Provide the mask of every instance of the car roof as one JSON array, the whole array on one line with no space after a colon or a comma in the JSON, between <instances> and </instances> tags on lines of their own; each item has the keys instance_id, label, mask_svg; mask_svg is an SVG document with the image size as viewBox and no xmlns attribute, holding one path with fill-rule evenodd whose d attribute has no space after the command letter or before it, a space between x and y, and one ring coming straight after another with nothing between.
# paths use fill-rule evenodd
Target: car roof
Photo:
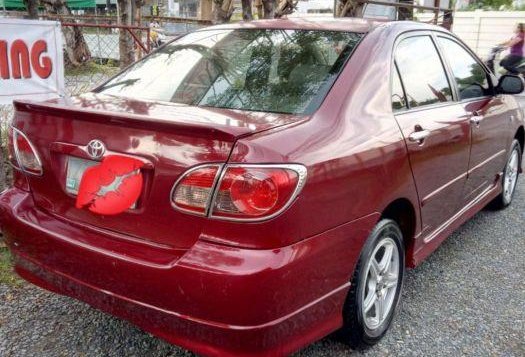
<instances>
[{"instance_id":1,"label":"car roof","mask_svg":"<svg viewBox=\"0 0 525 357\"><path fill-rule=\"evenodd\" d=\"M324 16L320 17L294 17L278 19L258 20L247 22L232 23L217 25L205 28L201 30L218 29L252 29L256 28L277 29L294 29L317 30L344 31L363 33L367 33L380 26L389 27L403 28L403 30L416 29L436 29L436 26L430 25L425 23L410 21L387 21L371 19L355 18L346 17L342 18L338 18Z\"/></svg>"}]
</instances>

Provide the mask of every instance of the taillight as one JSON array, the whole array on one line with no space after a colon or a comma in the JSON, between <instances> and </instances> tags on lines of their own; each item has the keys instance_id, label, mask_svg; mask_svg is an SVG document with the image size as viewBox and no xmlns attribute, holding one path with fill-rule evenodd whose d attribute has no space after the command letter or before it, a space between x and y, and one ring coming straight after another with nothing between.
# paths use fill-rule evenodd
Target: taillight
<instances>
[{"instance_id":1,"label":"taillight","mask_svg":"<svg viewBox=\"0 0 525 357\"><path fill-rule=\"evenodd\" d=\"M249 221L268 219L277 215L286 209L300 191L306 181L306 168L301 165L292 164L288 165L225 165L221 172L219 165L202 166L188 172L173 186L172 201L175 207L179 209L219 219Z\"/></svg>"},{"instance_id":2,"label":"taillight","mask_svg":"<svg viewBox=\"0 0 525 357\"><path fill-rule=\"evenodd\" d=\"M186 173L174 186L171 199L175 208L192 213L203 215L207 214L207 212L212 195L212 191L216 180L217 175L221 166L219 165L211 165L207 166L198 167Z\"/></svg>"},{"instance_id":3,"label":"taillight","mask_svg":"<svg viewBox=\"0 0 525 357\"><path fill-rule=\"evenodd\" d=\"M42 175L43 171L41 162L39 157L34 147L27 137L20 131L18 129L12 128L12 140L13 144L14 152L18 165L24 172L29 173L35 175Z\"/></svg>"},{"instance_id":4,"label":"taillight","mask_svg":"<svg viewBox=\"0 0 525 357\"><path fill-rule=\"evenodd\" d=\"M15 154L14 145L14 131L13 129L10 125L8 128L8 142L7 149L8 159L11 164L16 168L19 168L18 165Z\"/></svg>"}]
</instances>

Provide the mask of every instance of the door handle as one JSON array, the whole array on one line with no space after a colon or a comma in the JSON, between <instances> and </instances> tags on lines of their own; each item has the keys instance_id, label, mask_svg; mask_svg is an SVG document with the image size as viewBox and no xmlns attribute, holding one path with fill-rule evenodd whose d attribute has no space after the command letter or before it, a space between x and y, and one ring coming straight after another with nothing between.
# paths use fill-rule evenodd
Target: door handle
<instances>
[{"instance_id":1,"label":"door handle","mask_svg":"<svg viewBox=\"0 0 525 357\"><path fill-rule=\"evenodd\" d=\"M416 142L419 144L422 144L425 139L430 135L430 131L428 130L419 130L412 133L408 136L409 141Z\"/></svg>"}]
</instances>

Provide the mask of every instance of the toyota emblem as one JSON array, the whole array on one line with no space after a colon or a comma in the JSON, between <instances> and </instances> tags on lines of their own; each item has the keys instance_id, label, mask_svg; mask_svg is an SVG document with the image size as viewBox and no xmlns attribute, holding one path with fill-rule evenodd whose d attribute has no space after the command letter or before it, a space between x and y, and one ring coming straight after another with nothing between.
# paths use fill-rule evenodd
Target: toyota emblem
<instances>
[{"instance_id":1,"label":"toyota emblem","mask_svg":"<svg viewBox=\"0 0 525 357\"><path fill-rule=\"evenodd\" d=\"M96 159L100 159L104 154L106 150L105 146L103 142L97 139L94 139L89 142L87 146L87 151L91 158Z\"/></svg>"}]
</instances>

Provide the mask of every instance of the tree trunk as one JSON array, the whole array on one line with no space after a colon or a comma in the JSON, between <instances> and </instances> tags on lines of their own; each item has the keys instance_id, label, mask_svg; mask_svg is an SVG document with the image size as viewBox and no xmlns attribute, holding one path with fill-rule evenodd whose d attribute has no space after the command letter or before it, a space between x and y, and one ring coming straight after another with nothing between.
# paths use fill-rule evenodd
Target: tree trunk
<instances>
[{"instance_id":1,"label":"tree trunk","mask_svg":"<svg viewBox=\"0 0 525 357\"><path fill-rule=\"evenodd\" d=\"M23 1L27 9L28 14L27 18L32 19L37 19L38 17L38 0L25 0Z\"/></svg>"},{"instance_id":2,"label":"tree trunk","mask_svg":"<svg viewBox=\"0 0 525 357\"><path fill-rule=\"evenodd\" d=\"M398 10L398 16L397 20L413 20L413 9L411 8L400 7L396 10ZM399 0L400 3L411 4L413 4L413 0Z\"/></svg>"},{"instance_id":3,"label":"tree trunk","mask_svg":"<svg viewBox=\"0 0 525 357\"><path fill-rule=\"evenodd\" d=\"M215 24L217 24L229 22L234 10L233 5L233 0L213 0L212 21Z\"/></svg>"},{"instance_id":4,"label":"tree trunk","mask_svg":"<svg viewBox=\"0 0 525 357\"><path fill-rule=\"evenodd\" d=\"M276 0L262 0L263 6L263 10L264 14L263 15L264 19L273 19L275 16Z\"/></svg>"},{"instance_id":5,"label":"tree trunk","mask_svg":"<svg viewBox=\"0 0 525 357\"><path fill-rule=\"evenodd\" d=\"M262 0L255 0L255 6L257 10L257 17L258 19L262 19L264 17L263 12L263 7Z\"/></svg>"},{"instance_id":6,"label":"tree trunk","mask_svg":"<svg viewBox=\"0 0 525 357\"><path fill-rule=\"evenodd\" d=\"M124 68L128 66L135 61L135 56L133 42L133 38L127 30L123 29L119 29L119 48L120 68ZM119 12L118 24L123 25L131 26L133 17L133 14L131 0L117 0L117 4Z\"/></svg>"},{"instance_id":7,"label":"tree trunk","mask_svg":"<svg viewBox=\"0 0 525 357\"><path fill-rule=\"evenodd\" d=\"M91 57L89 49L85 41L80 27L63 26L62 31L66 43L65 50L70 63L75 66L78 66L88 61ZM41 4L43 4L48 13L59 15L72 15L64 0L40 0Z\"/></svg>"},{"instance_id":8,"label":"tree trunk","mask_svg":"<svg viewBox=\"0 0 525 357\"><path fill-rule=\"evenodd\" d=\"M134 23L132 23L136 26L141 26L142 24L142 13L141 9L144 4L144 0L134 0ZM136 32L137 39L138 38L142 40L140 41L150 41L150 39L145 37L140 30ZM137 45L135 47L137 56L135 57L138 58L142 58L143 55L141 46Z\"/></svg>"},{"instance_id":9,"label":"tree trunk","mask_svg":"<svg viewBox=\"0 0 525 357\"><path fill-rule=\"evenodd\" d=\"M250 0L241 0L242 6L242 16L244 21L249 21L253 20L252 7L252 1Z\"/></svg>"},{"instance_id":10,"label":"tree trunk","mask_svg":"<svg viewBox=\"0 0 525 357\"><path fill-rule=\"evenodd\" d=\"M294 12L295 8L296 10L298 0L280 0L274 15L275 18L280 18L284 16L288 15Z\"/></svg>"},{"instance_id":11,"label":"tree trunk","mask_svg":"<svg viewBox=\"0 0 525 357\"><path fill-rule=\"evenodd\" d=\"M364 8L365 4L354 0L339 0L338 5L336 11L336 17L363 17Z\"/></svg>"}]
</instances>

